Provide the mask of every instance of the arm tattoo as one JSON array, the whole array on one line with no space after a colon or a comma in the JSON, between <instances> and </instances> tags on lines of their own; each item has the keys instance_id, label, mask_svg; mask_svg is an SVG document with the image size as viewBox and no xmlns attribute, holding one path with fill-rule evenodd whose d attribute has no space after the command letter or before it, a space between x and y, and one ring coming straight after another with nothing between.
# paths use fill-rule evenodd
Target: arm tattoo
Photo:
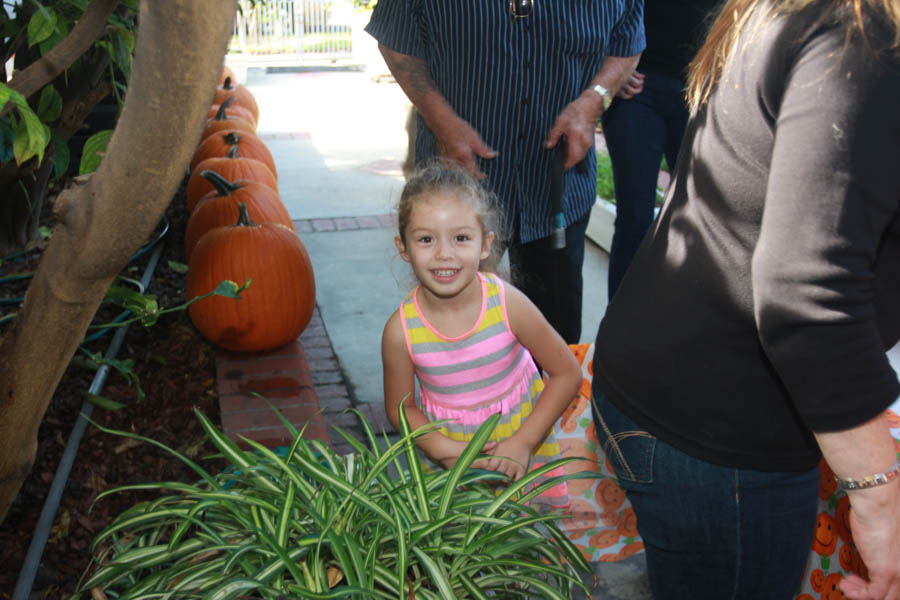
<instances>
[{"instance_id":1,"label":"arm tattoo","mask_svg":"<svg viewBox=\"0 0 900 600\"><path fill-rule=\"evenodd\" d=\"M418 57L404 56L396 61L395 66L399 71L408 75L410 84L417 94L424 94L430 91L437 89L424 59Z\"/></svg>"}]
</instances>

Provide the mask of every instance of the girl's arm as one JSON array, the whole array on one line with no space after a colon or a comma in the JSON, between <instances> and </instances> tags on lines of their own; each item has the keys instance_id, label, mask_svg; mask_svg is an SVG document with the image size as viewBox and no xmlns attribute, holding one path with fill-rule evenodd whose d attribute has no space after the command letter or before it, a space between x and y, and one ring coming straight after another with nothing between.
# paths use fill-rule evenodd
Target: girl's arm
<instances>
[{"instance_id":1,"label":"girl's arm","mask_svg":"<svg viewBox=\"0 0 900 600\"><path fill-rule=\"evenodd\" d=\"M429 423L428 418L415 403L414 367L410 357L398 310L390 318L384 328L382 339L382 354L385 410L389 421L396 431L400 432L399 415L400 402L407 398L403 403L411 431ZM438 432L433 432L417 438L416 443L429 457L449 468L454 464L466 446L465 443L454 441Z\"/></svg>"},{"instance_id":2,"label":"girl's arm","mask_svg":"<svg viewBox=\"0 0 900 600\"><path fill-rule=\"evenodd\" d=\"M532 412L512 437L499 443L491 454L508 457L513 461L501 461L491 467L508 475L515 480L522 476L534 450L543 440L578 392L581 382L581 369L573 353L567 344L548 322L533 303L521 291L504 281L507 314L511 330L523 346L527 348L547 375L549 379Z\"/></svg>"}]
</instances>

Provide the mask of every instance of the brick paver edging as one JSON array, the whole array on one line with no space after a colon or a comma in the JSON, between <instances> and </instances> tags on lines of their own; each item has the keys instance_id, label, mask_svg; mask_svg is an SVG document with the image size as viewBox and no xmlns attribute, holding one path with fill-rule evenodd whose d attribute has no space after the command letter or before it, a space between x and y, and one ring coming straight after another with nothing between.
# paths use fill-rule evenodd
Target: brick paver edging
<instances>
[{"instance_id":1,"label":"brick paver edging","mask_svg":"<svg viewBox=\"0 0 900 600\"><path fill-rule=\"evenodd\" d=\"M352 447L332 426L337 426L360 440L364 439L362 425L356 414L346 410L354 406L363 414L376 432L392 430L385 417L383 407L364 403L356 405L341 369L317 306L310 322L299 338L281 348L259 353L241 353L218 349L216 353L216 370L222 427L225 434L243 447L249 446L240 437L249 438L268 447L282 446L291 443L290 433L269 405L273 405L299 430L305 425L304 439L319 439L329 444L334 451L342 454L352 451ZM372 216L300 220L294 221L298 233L309 233L391 227L396 227L396 218L393 214Z\"/></svg>"}]
</instances>

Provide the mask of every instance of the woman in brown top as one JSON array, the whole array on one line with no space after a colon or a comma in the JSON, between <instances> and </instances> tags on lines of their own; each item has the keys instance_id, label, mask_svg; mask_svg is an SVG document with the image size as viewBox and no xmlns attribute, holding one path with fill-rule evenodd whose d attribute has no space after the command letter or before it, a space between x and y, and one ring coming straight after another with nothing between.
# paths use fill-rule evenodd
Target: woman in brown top
<instances>
[{"instance_id":1,"label":"woman in brown top","mask_svg":"<svg viewBox=\"0 0 900 600\"><path fill-rule=\"evenodd\" d=\"M900 384L884 353L900 339L900 6L897 0L728 0L692 66L689 84L692 115L665 207L635 257L598 330L594 366L595 417L600 438L635 509L646 548L652 587L657 598L790 598L797 589L814 532L819 460L823 454L851 499L853 538L869 570L869 582L849 573L840 586L848 598L900 598L900 464L883 412L899 396Z\"/></svg>"}]
</instances>

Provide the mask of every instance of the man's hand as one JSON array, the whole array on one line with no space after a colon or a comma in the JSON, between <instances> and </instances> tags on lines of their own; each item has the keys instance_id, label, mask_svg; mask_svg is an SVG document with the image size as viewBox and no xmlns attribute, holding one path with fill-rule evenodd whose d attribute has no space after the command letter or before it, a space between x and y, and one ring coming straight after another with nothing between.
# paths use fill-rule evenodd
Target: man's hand
<instances>
[{"instance_id":1,"label":"man's hand","mask_svg":"<svg viewBox=\"0 0 900 600\"><path fill-rule=\"evenodd\" d=\"M476 156L486 159L494 159L498 153L485 143L478 132L466 121L458 117L454 117L441 125L441 127L434 130L438 154L442 157L452 160L460 165L470 174L477 179L482 180L488 176L479 169Z\"/></svg>"},{"instance_id":2,"label":"man's hand","mask_svg":"<svg viewBox=\"0 0 900 600\"><path fill-rule=\"evenodd\" d=\"M585 156L594 143L595 122L594 118L595 108L589 97L582 95L566 106L556 120L548 134L545 143L546 148L554 148L564 134L567 139L567 151L563 169L567 170L579 163ZM597 94L591 90L590 94Z\"/></svg>"},{"instance_id":3,"label":"man's hand","mask_svg":"<svg viewBox=\"0 0 900 600\"><path fill-rule=\"evenodd\" d=\"M644 76L645 75L635 70L629 77L619 90L616 96L623 99L629 99L641 93L643 89Z\"/></svg>"}]
</instances>

